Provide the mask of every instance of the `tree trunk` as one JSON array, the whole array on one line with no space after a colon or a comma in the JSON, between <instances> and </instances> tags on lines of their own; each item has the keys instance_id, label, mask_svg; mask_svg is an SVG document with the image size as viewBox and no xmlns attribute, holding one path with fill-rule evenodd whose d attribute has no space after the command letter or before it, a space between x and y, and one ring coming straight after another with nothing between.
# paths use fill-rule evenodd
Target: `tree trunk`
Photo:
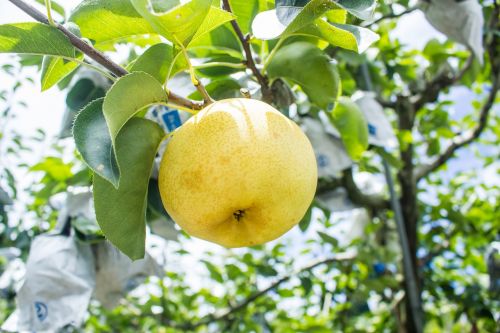
<instances>
[{"instance_id":1,"label":"tree trunk","mask_svg":"<svg viewBox=\"0 0 500 333\"><path fill-rule=\"evenodd\" d=\"M401 196L400 201L405 224L407 237L411 255L411 260L417 284L419 298L421 294L421 281L418 276L417 250L418 246L418 235L417 231L418 217L417 192L416 181L414 175L414 165L413 160L414 148L412 144L405 147L406 150L401 149L400 156L403 163L403 167L398 174L398 178L401 188ZM398 101L399 129L402 131L412 131L414 124L415 112L413 107L407 99ZM406 333L418 333L414 324L416 320L421 320L424 318L414 318L419 315L413 312L410 304L409 297L405 297L406 318L405 323ZM405 272L405 276L408 276L408 272ZM409 295L408 289L405 295Z\"/></svg>"}]
</instances>

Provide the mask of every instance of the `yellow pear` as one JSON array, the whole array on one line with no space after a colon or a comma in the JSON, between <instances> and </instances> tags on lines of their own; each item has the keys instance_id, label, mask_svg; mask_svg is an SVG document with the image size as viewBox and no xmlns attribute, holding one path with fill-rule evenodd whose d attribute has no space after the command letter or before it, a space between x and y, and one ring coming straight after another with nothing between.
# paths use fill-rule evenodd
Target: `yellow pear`
<instances>
[{"instance_id":1,"label":"yellow pear","mask_svg":"<svg viewBox=\"0 0 500 333\"><path fill-rule=\"evenodd\" d=\"M314 196L317 183L317 168L314 152L308 139L297 125L268 104L254 99L235 98L223 100L213 103L191 118L173 134L161 162L159 177L159 188L164 206L174 221L190 235L228 247L240 247L261 244L278 238L298 223L305 214Z\"/></svg>"}]
</instances>

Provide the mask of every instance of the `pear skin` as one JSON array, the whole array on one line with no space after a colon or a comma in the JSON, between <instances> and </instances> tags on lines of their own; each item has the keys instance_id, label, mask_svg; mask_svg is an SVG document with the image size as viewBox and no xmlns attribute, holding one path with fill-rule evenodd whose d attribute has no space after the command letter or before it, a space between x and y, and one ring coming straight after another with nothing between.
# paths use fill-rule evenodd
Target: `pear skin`
<instances>
[{"instance_id":1,"label":"pear skin","mask_svg":"<svg viewBox=\"0 0 500 333\"><path fill-rule=\"evenodd\" d=\"M254 99L235 98L223 100L213 103L191 118L176 131L171 138L161 162L159 177L159 187L163 204L174 221L190 235L230 248L258 245L278 238L298 223L305 214L315 194L317 183L317 167L314 152L308 139L297 125L268 104Z\"/></svg>"}]
</instances>

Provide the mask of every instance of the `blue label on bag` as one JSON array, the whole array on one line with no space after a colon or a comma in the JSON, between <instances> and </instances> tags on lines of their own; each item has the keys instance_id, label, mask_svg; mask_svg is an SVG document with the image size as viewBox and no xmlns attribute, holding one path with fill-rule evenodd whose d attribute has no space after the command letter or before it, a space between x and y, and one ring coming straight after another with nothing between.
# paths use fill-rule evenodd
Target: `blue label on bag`
<instances>
[{"instance_id":1,"label":"blue label on bag","mask_svg":"<svg viewBox=\"0 0 500 333\"><path fill-rule=\"evenodd\" d=\"M368 131L370 135L376 136L377 132L377 131L376 127L370 124L368 124Z\"/></svg>"},{"instance_id":2,"label":"blue label on bag","mask_svg":"<svg viewBox=\"0 0 500 333\"><path fill-rule=\"evenodd\" d=\"M317 157L317 162L319 167L321 168L325 167L329 165L329 161L328 157L322 154L319 154Z\"/></svg>"},{"instance_id":3,"label":"blue label on bag","mask_svg":"<svg viewBox=\"0 0 500 333\"><path fill-rule=\"evenodd\" d=\"M41 321L43 321L47 318L48 314L48 308L46 304L42 302L37 302L34 302L35 311L37 318Z\"/></svg>"},{"instance_id":4,"label":"blue label on bag","mask_svg":"<svg viewBox=\"0 0 500 333\"><path fill-rule=\"evenodd\" d=\"M162 114L161 118L163 122L167 128L170 132L181 126L182 122L181 121L180 115L178 110L165 108L166 112Z\"/></svg>"}]
</instances>

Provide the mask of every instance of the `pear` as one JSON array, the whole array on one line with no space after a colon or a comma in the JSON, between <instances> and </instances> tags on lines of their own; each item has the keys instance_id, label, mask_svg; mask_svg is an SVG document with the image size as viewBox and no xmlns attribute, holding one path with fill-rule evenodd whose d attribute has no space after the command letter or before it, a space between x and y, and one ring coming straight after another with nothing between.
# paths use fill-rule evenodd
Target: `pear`
<instances>
[{"instance_id":1,"label":"pear","mask_svg":"<svg viewBox=\"0 0 500 333\"><path fill-rule=\"evenodd\" d=\"M223 100L211 104L190 119L174 132L162 158L159 174L159 187L163 205L174 221L190 235L230 248L258 245L278 238L298 223L305 214L315 194L317 182L317 166L314 152L308 139L296 124L268 104L254 99L236 98Z\"/></svg>"}]
</instances>

